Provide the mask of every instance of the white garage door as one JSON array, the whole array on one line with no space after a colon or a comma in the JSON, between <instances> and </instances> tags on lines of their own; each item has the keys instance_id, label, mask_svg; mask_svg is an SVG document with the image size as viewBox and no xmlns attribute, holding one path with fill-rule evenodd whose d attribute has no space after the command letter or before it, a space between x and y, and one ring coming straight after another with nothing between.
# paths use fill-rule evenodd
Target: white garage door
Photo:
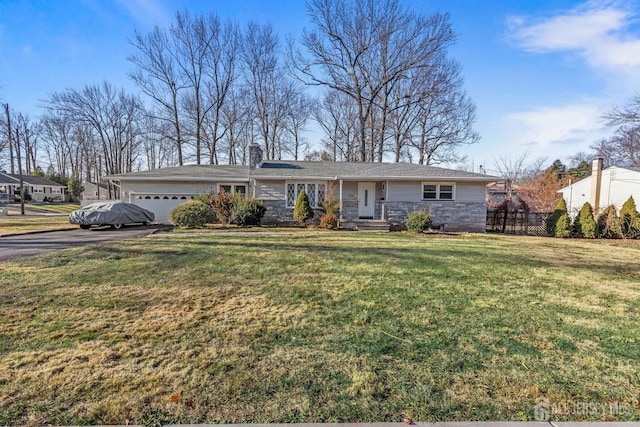
<instances>
[{"instance_id":1,"label":"white garage door","mask_svg":"<svg viewBox=\"0 0 640 427\"><path fill-rule=\"evenodd\" d=\"M169 215L172 209L188 200L193 198L192 196L182 195L143 195L137 195L133 198L132 202L137 205L154 213L156 222L169 223Z\"/></svg>"}]
</instances>

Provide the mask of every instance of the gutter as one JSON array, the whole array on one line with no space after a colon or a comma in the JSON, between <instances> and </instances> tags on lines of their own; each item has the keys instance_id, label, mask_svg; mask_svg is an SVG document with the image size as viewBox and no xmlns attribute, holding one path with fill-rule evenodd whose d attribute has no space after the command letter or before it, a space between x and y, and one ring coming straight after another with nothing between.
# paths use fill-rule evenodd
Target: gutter
<instances>
[{"instance_id":1,"label":"gutter","mask_svg":"<svg viewBox=\"0 0 640 427\"><path fill-rule=\"evenodd\" d=\"M413 181L417 180L426 181L436 181L449 182L453 181L460 182L490 182L498 180L498 177L446 177L410 176L359 176L355 177L351 176L335 176L331 177L321 176L279 175L281 176L254 176L253 179L264 180L318 180L335 181L339 180L350 181Z\"/></svg>"}]
</instances>

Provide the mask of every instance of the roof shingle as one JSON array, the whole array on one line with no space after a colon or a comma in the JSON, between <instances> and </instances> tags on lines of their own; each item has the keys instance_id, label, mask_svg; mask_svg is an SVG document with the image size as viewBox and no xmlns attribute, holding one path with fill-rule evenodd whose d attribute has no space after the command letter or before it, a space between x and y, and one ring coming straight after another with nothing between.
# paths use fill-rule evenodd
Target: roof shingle
<instances>
[{"instance_id":1,"label":"roof shingle","mask_svg":"<svg viewBox=\"0 0 640 427\"><path fill-rule=\"evenodd\" d=\"M196 180L233 179L247 179L250 177L260 179L343 179L348 180L381 179L460 180L484 182L494 181L499 177L444 168L408 163L360 163L352 162L267 160L261 163L257 168L250 170L248 166L230 165L191 165L107 176L106 179L134 179L153 180L157 179Z\"/></svg>"}]
</instances>

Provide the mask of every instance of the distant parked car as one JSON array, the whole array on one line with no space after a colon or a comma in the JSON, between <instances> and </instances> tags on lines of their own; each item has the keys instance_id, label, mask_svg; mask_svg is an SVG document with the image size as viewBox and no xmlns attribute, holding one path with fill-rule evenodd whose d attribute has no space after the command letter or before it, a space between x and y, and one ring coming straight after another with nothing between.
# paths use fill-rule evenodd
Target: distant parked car
<instances>
[{"instance_id":1,"label":"distant parked car","mask_svg":"<svg viewBox=\"0 0 640 427\"><path fill-rule=\"evenodd\" d=\"M77 224L83 229L89 229L92 225L99 226L109 225L115 229L119 229L124 225L137 223L145 225L155 220L155 214L136 205L130 203L109 201L107 202L97 202L74 211L69 214L69 222L72 224Z\"/></svg>"}]
</instances>

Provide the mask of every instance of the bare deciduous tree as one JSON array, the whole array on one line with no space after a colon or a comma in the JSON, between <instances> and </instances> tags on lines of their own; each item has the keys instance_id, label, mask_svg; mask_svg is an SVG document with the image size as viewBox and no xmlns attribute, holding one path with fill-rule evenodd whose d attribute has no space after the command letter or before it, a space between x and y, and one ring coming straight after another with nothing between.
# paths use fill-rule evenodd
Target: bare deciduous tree
<instances>
[{"instance_id":1,"label":"bare deciduous tree","mask_svg":"<svg viewBox=\"0 0 640 427\"><path fill-rule=\"evenodd\" d=\"M263 143L265 155L267 159L281 158L283 151L285 151L283 135L286 127L286 120L294 105L293 101L298 96L298 92L287 76L280 60L282 52L279 39L271 25L261 25L251 21L247 26L244 34L242 54L243 63L245 70L245 85L250 88L254 105L252 109L256 126Z\"/></svg>"},{"instance_id":2,"label":"bare deciduous tree","mask_svg":"<svg viewBox=\"0 0 640 427\"><path fill-rule=\"evenodd\" d=\"M331 154L331 158L335 161L357 161L358 157L357 147L358 143L356 135L358 127L357 110L354 104L348 96L340 92L332 90L328 90L324 95L321 103L318 108L314 111L314 117L324 132L326 137L323 141L324 149Z\"/></svg>"},{"instance_id":3,"label":"bare deciduous tree","mask_svg":"<svg viewBox=\"0 0 640 427\"><path fill-rule=\"evenodd\" d=\"M308 4L308 12L314 25L314 30L303 30L302 45L307 49L307 55L290 47L291 61L301 80L308 84L324 86L343 93L350 97L357 107L358 119L359 161L373 160L373 150L377 148L379 161L384 150L384 140L387 136L387 124L390 96L397 85L413 72L430 73L446 50L456 39L450 26L448 15L436 13L430 16L424 16L411 12L397 0L311 0Z\"/></svg>"},{"instance_id":4,"label":"bare deciduous tree","mask_svg":"<svg viewBox=\"0 0 640 427\"><path fill-rule=\"evenodd\" d=\"M606 165L633 166L640 166L640 94L636 94L628 104L623 108L614 107L607 113L603 117L609 127L615 128L615 133L611 137L603 139L592 145L591 147L598 155L603 157Z\"/></svg>"},{"instance_id":5,"label":"bare deciduous tree","mask_svg":"<svg viewBox=\"0 0 640 427\"><path fill-rule=\"evenodd\" d=\"M183 75L179 73L175 58L173 44L166 31L157 26L146 37L136 32L134 40L129 43L138 50L127 58L137 67L129 75L144 94L152 100L153 108L147 111L151 118L161 121L169 125L162 128L170 128L172 132L164 132L164 135L174 142L177 153L177 160L179 165L183 165L184 161L183 145L184 143L182 126L180 118L179 101L182 91L188 86Z\"/></svg>"},{"instance_id":6,"label":"bare deciduous tree","mask_svg":"<svg viewBox=\"0 0 640 427\"><path fill-rule=\"evenodd\" d=\"M141 104L136 97L128 94L122 89L118 89L105 80L102 84L88 85L81 89L68 89L62 92L54 92L45 103L47 110L60 116L66 121L75 125L86 126L94 133L100 145L104 161L104 171L108 174L114 174L132 171L134 161L137 156L139 128L137 122L141 109Z\"/></svg>"},{"instance_id":7,"label":"bare deciduous tree","mask_svg":"<svg viewBox=\"0 0 640 427\"><path fill-rule=\"evenodd\" d=\"M635 167L640 166L640 125L620 125L611 137L603 139L591 146L597 155L603 157L606 165L630 166Z\"/></svg>"}]
</instances>

